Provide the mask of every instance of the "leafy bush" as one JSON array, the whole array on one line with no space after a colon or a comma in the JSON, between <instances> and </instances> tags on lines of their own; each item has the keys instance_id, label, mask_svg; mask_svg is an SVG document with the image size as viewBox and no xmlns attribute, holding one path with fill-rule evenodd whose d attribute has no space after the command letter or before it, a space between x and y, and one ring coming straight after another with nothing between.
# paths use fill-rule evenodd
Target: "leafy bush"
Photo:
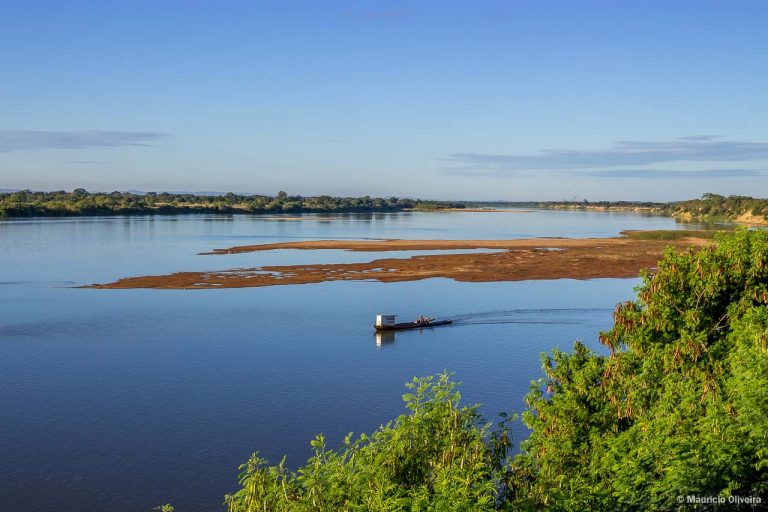
<instances>
[{"instance_id":1,"label":"leafy bush","mask_svg":"<svg viewBox=\"0 0 768 512\"><path fill-rule=\"evenodd\" d=\"M459 406L460 395L448 374L444 373L436 377L416 378L406 386L412 391L403 397L410 412L381 427L370 436L364 434L353 441L351 434L346 437L340 450L328 450L324 436L317 436L311 443L315 455L296 472L286 469L284 460L276 466L270 466L255 453L243 467L240 482L243 488L226 499L230 512L280 511L342 511L401 510L448 511L493 510L505 494L506 460L510 442L506 419L492 433L482 421L476 406Z\"/></svg>"},{"instance_id":2,"label":"leafy bush","mask_svg":"<svg viewBox=\"0 0 768 512\"><path fill-rule=\"evenodd\" d=\"M572 354L557 352L544 358L546 378L531 389L524 421L533 431L514 463L518 475L516 495L517 505L556 510L667 510L675 508L677 496L766 496L768 489L768 239L768 233L743 231L719 238L717 246L683 254L667 251L655 275L645 274L637 299L616 306L614 328L599 337L611 353L601 357L578 343Z\"/></svg>"}]
</instances>

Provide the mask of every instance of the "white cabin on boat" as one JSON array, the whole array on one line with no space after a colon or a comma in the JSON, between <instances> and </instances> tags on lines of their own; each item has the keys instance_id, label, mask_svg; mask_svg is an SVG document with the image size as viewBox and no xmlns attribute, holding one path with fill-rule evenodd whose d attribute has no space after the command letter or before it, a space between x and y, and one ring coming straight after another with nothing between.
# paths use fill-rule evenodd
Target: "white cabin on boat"
<instances>
[{"instance_id":1,"label":"white cabin on boat","mask_svg":"<svg viewBox=\"0 0 768 512\"><path fill-rule=\"evenodd\" d=\"M387 315L377 314L376 319L375 326L390 326L395 324L396 322L397 315Z\"/></svg>"}]
</instances>

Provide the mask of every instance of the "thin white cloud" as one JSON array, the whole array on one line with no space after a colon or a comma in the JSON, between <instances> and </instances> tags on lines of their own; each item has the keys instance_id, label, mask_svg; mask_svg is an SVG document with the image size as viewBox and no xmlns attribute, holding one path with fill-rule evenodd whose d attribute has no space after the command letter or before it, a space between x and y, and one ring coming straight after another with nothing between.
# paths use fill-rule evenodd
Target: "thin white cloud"
<instances>
[{"instance_id":1,"label":"thin white cloud","mask_svg":"<svg viewBox=\"0 0 768 512\"><path fill-rule=\"evenodd\" d=\"M26 130L0 130L0 152L49 149L79 149L112 148L131 146L140 146L144 147L151 146L150 142L154 142L168 136L163 133L143 132L105 131L96 130L86 131L48 131Z\"/></svg>"},{"instance_id":2,"label":"thin white cloud","mask_svg":"<svg viewBox=\"0 0 768 512\"><path fill-rule=\"evenodd\" d=\"M683 137L679 138L679 140L698 141L702 141L715 139L722 138L722 135L710 134L703 134L701 135L695 135Z\"/></svg>"},{"instance_id":3,"label":"thin white cloud","mask_svg":"<svg viewBox=\"0 0 768 512\"><path fill-rule=\"evenodd\" d=\"M544 149L535 154L516 154L458 153L450 155L446 160L452 165L444 170L479 171L517 171L598 169L602 167L639 166L675 162L715 162L759 160L768 158L768 142L729 141L712 134L686 137L670 141L618 141L611 148L594 150Z\"/></svg>"},{"instance_id":4,"label":"thin white cloud","mask_svg":"<svg viewBox=\"0 0 768 512\"><path fill-rule=\"evenodd\" d=\"M591 176L603 178L638 179L689 179L693 178L700 179L744 178L765 176L768 175L768 170L764 169L723 169L689 170L691 171L677 170L645 169L630 169L628 170L603 170L587 172L574 172L571 174L578 174L584 176Z\"/></svg>"}]
</instances>

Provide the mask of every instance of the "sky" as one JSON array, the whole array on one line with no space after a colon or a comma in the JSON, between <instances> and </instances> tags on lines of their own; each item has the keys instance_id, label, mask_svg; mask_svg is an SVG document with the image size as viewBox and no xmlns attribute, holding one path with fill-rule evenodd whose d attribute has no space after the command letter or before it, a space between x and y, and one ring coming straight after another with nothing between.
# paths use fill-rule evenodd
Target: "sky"
<instances>
[{"instance_id":1,"label":"sky","mask_svg":"<svg viewBox=\"0 0 768 512\"><path fill-rule=\"evenodd\" d=\"M587 0L431 1L80 0L74 1L11 0L0 10L0 188L170 191L358 195L487 200L680 200L712 193L768 197L768 1L591 1Z\"/></svg>"}]
</instances>

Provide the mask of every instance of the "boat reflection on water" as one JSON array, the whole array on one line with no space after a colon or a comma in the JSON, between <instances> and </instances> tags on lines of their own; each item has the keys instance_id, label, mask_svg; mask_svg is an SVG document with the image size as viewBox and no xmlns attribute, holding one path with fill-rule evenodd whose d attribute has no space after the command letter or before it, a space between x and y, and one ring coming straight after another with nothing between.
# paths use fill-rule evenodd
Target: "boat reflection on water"
<instances>
[{"instance_id":1,"label":"boat reflection on water","mask_svg":"<svg viewBox=\"0 0 768 512\"><path fill-rule=\"evenodd\" d=\"M375 331L375 339L376 345L379 349L384 345L392 344L395 340L395 331Z\"/></svg>"}]
</instances>

